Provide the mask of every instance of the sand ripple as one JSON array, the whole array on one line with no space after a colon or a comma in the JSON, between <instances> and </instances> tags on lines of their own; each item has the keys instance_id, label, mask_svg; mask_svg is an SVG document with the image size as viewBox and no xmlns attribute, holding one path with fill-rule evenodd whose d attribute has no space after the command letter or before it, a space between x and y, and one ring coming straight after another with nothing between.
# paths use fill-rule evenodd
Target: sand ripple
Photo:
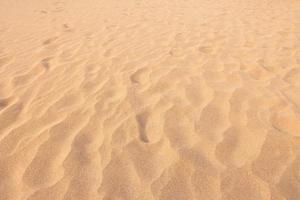
<instances>
[{"instance_id":1,"label":"sand ripple","mask_svg":"<svg viewBox=\"0 0 300 200\"><path fill-rule=\"evenodd\" d=\"M235 0L221 1L197 0L153 1L125 0L98 1L94 0L61 1L15 1L0 1L0 200L158 200L300 200L300 3L296 1L265 0L239 1Z\"/></svg>"}]
</instances>

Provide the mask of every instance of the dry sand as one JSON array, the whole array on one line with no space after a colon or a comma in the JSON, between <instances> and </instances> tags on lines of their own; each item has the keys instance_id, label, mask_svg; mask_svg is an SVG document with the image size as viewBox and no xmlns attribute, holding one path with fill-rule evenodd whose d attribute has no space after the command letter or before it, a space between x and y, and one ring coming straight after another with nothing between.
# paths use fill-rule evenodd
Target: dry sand
<instances>
[{"instance_id":1,"label":"dry sand","mask_svg":"<svg viewBox=\"0 0 300 200\"><path fill-rule=\"evenodd\" d=\"M300 2L296 0L106 0L0 0L0 200L300 200Z\"/></svg>"}]
</instances>

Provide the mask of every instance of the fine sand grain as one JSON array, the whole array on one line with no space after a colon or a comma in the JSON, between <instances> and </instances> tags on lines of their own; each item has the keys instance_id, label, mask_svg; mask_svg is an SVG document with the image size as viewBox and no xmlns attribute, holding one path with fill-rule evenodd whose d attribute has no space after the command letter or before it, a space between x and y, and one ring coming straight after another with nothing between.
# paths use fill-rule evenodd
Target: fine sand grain
<instances>
[{"instance_id":1,"label":"fine sand grain","mask_svg":"<svg viewBox=\"0 0 300 200\"><path fill-rule=\"evenodd\" d=\"M300 0L59 0L0 0L0 200L300 200Z\"/></svg>"}]
</instances>

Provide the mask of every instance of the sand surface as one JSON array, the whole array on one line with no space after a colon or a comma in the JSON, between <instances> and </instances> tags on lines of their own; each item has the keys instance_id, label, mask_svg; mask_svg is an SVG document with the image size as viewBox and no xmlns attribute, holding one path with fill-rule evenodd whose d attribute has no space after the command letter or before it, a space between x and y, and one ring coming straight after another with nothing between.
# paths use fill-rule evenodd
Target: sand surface
<instances>
[{"instance_id":1,"label":"sand surface","mask_svg":"<svg viewBox=\"0 0 300 200\"><path fill-rule=\"evenodd\" d=\"M0 200L300 200L300 1L295 0L62 0L0 0Z\"/></svg>"}]
</instances>

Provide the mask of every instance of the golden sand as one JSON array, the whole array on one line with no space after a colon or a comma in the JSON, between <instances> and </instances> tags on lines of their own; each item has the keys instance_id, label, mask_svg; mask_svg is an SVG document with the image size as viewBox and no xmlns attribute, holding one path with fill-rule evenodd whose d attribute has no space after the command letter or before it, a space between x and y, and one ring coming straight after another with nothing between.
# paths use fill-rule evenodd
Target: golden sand
<instances>
[{"instance_id":1,"label":"golden sand","mask_svg":"<svg viewBox=\"0 0 300 200\"><path fill-rule=\"evenodd\" d=\"M0 200L300 200L300 2L295 0L93 0L0 0Z\"/></svg>"}]
</instances>

